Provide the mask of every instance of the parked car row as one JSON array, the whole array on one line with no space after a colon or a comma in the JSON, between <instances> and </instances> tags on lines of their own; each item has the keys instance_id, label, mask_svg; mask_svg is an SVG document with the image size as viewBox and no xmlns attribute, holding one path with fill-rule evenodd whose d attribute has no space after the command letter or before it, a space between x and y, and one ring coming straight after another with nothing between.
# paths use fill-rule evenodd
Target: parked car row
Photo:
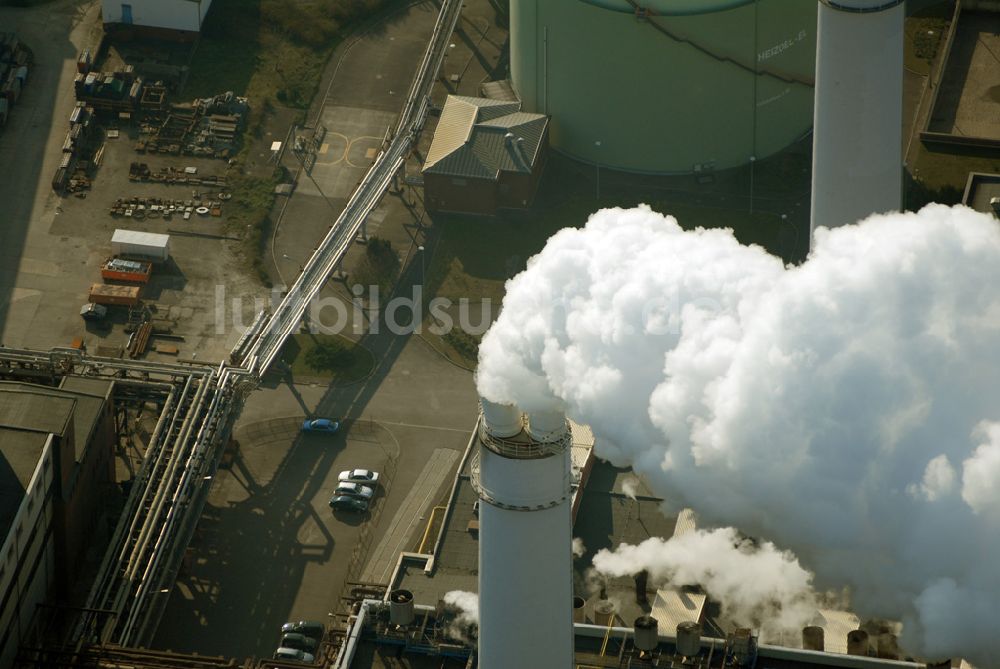
<instances>
[{"instance_id":1,"label":"parked car row","mask_svg":"<svg viewBox=\"0 0 1000 669\"><path fill-rule=\"evenodd\" d=\"M375 495L377 483L379 479L379 473L371 470L363 469L353 469L341 472L338 477L338 485L329 502L329 507L335 511L343 511L359 513L367 512Z\"/></svg>"},{"instance_id":2,"label":"parked car row","mask_svg":"<svg viewBox=\"0 0 1000 669\"><path fill-rule=\"evenodd\" d=\"M371 470L358 468L340 472L338 479L338 484L328 504L331 510L358 513L366 513L374 499L379 478L379 473ZM301 432L306 433L333 434L339 431L341 422L328 418L310 418L303 421L301 425Z\"/></svg>"},{"instance_id":3,"label":"parked car row","mask_svg":"<svg viewBox=\"0 0 1000 669\"><path fill-rule=\"evenodd\" d=\"M274 659L290 660L306 663L313 663L326 631L324 623L309 621L286 622L281 628L281 638L280 645L273 655Z\"/></svg>"}]
</instances>

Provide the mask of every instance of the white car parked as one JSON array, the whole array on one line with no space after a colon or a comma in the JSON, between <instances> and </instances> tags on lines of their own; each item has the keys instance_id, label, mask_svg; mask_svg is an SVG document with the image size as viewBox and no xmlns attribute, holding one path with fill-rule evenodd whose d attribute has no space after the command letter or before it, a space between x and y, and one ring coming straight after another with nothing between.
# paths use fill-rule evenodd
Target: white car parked
<instances>
[{"instance_id":1,"label":"white car parked","mask_svg":"<svg viewBox=\"0 0 1000 669\"><path fill-rule=\"evenodd\" d=\"M363 469L354 469L352 470L342 471L339 475L338 479L341 483L345 482L374 485L379 479L379 473L371 470Z\"/></svg>"},{"instance_id":2,"label":"white car parked","mask_svg":"<svg viewBox=\"0 0 1000 669\"><path fill-rule=\"evenodd\" d=\"M341 482L335 490L334 495L343 496L349 496L358 497L367 500L371 500L375 492L373 488L359 483L351 482Z\"/></svg>"}]
</instances>

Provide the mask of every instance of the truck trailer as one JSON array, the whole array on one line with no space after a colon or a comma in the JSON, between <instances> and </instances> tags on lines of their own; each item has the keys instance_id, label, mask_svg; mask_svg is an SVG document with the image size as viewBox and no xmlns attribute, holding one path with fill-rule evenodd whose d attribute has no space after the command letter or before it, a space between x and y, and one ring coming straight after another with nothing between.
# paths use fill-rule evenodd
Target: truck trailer
<instances>
[{"instance_id":1,"label":"truck trailer","mask_svg":"<svg viewBox=\"0 0 1000 669\"><path fill-rule=\"evenodd\" d=\"M139 303L141 291L139 286L129 286L98 284L92 284L89 294L89 302L91 303L109 306L115 305L130 306L134 306Z\"/></svg>"},{"instance_id":2,"label":"truck trailer","mask_svg":"<svg viewBox=\"0 0 1000 669\"><path fill-rule=\"evenodd\" d=\"M128 259L139 259L154 262L166 262L169 257L169 235L121 229L116 229L112 238L112 254Z\"/></svg>"}]
</instances>

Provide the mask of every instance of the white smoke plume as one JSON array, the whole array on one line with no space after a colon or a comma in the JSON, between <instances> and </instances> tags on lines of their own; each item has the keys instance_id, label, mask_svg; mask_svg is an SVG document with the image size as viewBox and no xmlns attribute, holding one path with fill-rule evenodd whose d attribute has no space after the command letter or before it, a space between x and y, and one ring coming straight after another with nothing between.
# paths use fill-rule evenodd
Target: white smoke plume
<instances>
[{"instance_id":1,"label":"white smoke plume","mask_svg":"<svg viewBox=\"0 0 1000 669\"><path fill-rule=\"evenodd\" d=\"M621 545L615 551L601 550L594 556L593 565L598 573L613 577L629 576L642 569L648 570L652 580L674 586L699 585L711 597L720 603L727 618L760 630L763 642L774 642L784 637L795 638L804 626L810 624L820 603L812 587L812 574L801 567L794 555L777 549L770 541L756 544L729 527L710 531L697 530L669 539L651 538L637 545Z\"/></svg>"},{"instance_id":2,"label":"white smoke plume","mask_svg":"<svg viewBox=\"0 0 1000 669\"><path fill-rule=\"evenodd\" d=\"M905 650L928 657L962 656L987 667L1000 652L1000 637L992 630L1000 612L1000 570L989 557L1000 550L1000 429L1000 229L994 219L964 208L930 205L917 214L876 215L859 225L816 231L813 253L800 267L787 267L758 247L741 246L727 229L683 231L675 220L645 208L605 210L592 216L584 229L563 229L507 286L504 309L480 346L478 389L488 400L516 402L525 410L561 409L594 429L599 456L633 467L653 490L677 507L691 505L709 526L732 525L795 552L823 589L851 586L852 606L863 617L902 619Z\"/></svg>"},{"instance_id":3,"label":"white smoke plume","mask_svg":"<svg viewBox=\"0 0 1000 669\"><path fill-rule=\"evenodd\" d=\"M622 484L622 491L628 499L636 500L639 487L639 481L635 476L630 476L625 478Z\"/></svg>"},{"instance_id":4,"label":"white smoke plume","mask_svg":"<svg viewBox=\"0 0 1000 669\"><path fill-rule=\"evenodd\" d=\"M451 606L458 611L457 621L465 625L478 625L479 619L479 605L478 594L466 591L457 590L447 592L443 598L444 603Z\"/></svg>"},{"instance_id":5,"label":"white smoke plume","mask_svg":"<svg viewBox=\"0 0 1000 669\"><path fill-rule=\"evenodd\" d=\"M574 537L572 541L572 553L575 558L579 558L586 554L586 547L582 539L578 537Z\"/></svg>"}]
</instances>

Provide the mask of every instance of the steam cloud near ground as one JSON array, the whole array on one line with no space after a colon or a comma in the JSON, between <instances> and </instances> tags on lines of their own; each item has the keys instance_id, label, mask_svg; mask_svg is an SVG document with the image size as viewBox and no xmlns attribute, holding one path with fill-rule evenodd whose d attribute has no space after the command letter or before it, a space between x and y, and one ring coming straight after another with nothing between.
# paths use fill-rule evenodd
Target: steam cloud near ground
<instances>
[{"instance_id":1,"label":"steam cloud near ground","mask_svg":"<svg viewBox=\"0 0 1000 669\"><path fill-rule=\"evenodd\" d=\"M722 603L725 617L760 630L763 641L768 642L791 638L814 618L820 602L812 587L812 574L803 568L792 553L778 550L770 541L757 545L731 528L720 528L711 531L697 530L669 539L651 538L637 545L622 545L616 551L601 550L593 558L593 567L601 574L612 576L630 576L639 568L647 570L654 582L682 585L700 585L712 598Z\"/></svg>"},{"instance_id":2,"label":"steam cloud near ground","mask_svg":"<svg viewBox=\"0 0 1000 669\"><path fill-rule=\"evenodd\" d=\"M478 635L479 611L479 601L477 593L459 590L447 592L443 598L444 603L454 609L457 614L446 630L451 637L473 643Z\"/></svg>"},{"instance_id":3,"label":"steam cloud near ground","mask_svg":"<svg viewBox=\"0 0 1000 669\"><path fill-rule=\"evenodd\" d=\"M813 253L803 265L790 269L758 247L741 246L728 229L682 231L676 221L645 208L604 210L593 215L584 228L559 231L523 273L508 282L503 311L481 344L477 387L488 400L517 403L527 411L561 409L594 429L600 456L633 467L675 508L692 505L707 526L731 525L795 553L823 588L851 587L852 606L859 615L903 620L902 646L925 657L961 656L987 667L1000 650L993 622L1000 617L1000 569L990 557L1000 554L1000 323L1000 229L992 218L958 207L931 205L916 214L877 215L858 225L816 232Z\"/></svg>"}]
</instances>

